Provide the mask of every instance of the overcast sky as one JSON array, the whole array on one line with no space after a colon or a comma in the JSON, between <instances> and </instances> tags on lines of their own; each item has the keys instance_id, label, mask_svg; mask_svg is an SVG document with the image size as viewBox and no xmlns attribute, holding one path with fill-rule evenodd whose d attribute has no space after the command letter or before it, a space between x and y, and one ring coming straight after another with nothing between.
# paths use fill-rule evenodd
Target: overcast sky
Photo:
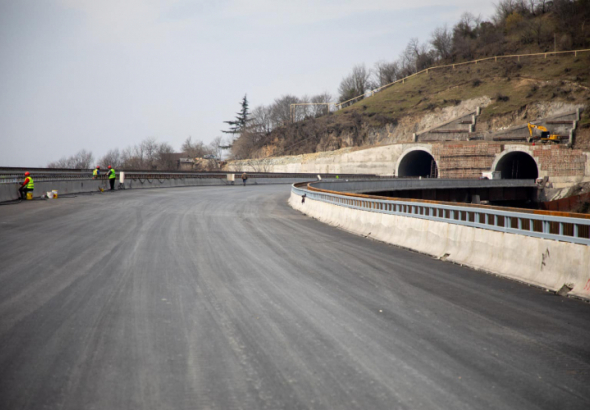
<instances>
[{"instance_id":1,"label":"overcast sky","mask_svg":"<svg viewBox=\"0 0 590 410\"><path fill-rule=\"evenodd\" d=\"M417 37L424 43L436 27L456 23L461 14L468 11L486 18L494 14L492 1L476 2L469 0L216 0L0 0L0 166L44 166L49 162L85 149L92 151L97 160L111 148L124 148L153 136L160 142L169 142L177 151L188 136L208 143L227 127L222 121L233 120L245 93L251 106L268 105L283 95L312 95L327 91L335 96L341 79L358 63L372 67L378 60L395 61L411 37Z\"/></svg>"}]
</instances>

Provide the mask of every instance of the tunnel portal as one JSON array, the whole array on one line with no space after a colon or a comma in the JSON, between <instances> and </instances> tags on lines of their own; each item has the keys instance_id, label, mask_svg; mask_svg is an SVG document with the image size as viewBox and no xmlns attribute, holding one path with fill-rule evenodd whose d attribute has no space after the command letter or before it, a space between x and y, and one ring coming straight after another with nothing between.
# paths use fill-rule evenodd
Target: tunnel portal
<instances>
[{"instance_id":1,"label":"tunnel portal","mask_svg":"<svg viewBox=\"0 0 590 410\"><path fill-rule=\"evenodd\" d=\"M415 150L407 153L402 159L398 168L398 177L423 177L438 178L438 167L434 158L430 153L422 150Z\"/></svg>"},{"instance_id":2,"label":"tunnel portal","mask_svg":"<svg viewBox=\"0 0 590 410\"><path fill-rule=\"evenodd\" d=\"M501 171L501 179L537 179L539 174L537 165L533 157L526 152L514 151L503 156L498 162L495 168L495 171Z\"/></svg>"}]
</instances>

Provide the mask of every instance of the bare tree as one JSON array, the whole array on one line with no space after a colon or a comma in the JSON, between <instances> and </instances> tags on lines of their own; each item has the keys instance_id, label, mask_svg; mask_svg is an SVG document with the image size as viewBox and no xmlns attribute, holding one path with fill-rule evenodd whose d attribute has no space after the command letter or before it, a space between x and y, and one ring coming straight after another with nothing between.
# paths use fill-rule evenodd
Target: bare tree
<instances>
[{"instance_id":1,"label":"bare tree","mask_svg":"<svg viewBox=\"0 0 590 410\"><path fill-rule=\"evenodd\" d=\"M79 151L75 156L75 161L74 168L81 169L87 169L93 166L94 158L92 152L87 151L83 149L83 150Z\"/></svg>"},{"instance_id":2,"label":"bare tree","mask_svg":"<svg viewBox=\"0 0 590 410\"><path fill-rule=\"evenodd\" d=\"M468 12L466 12L461 15L459 22L454 26L453 31L453 37L459 37L468 38L472 39L476 37L476 28L478 27L482 20L480 16L476 16Z\"/></svg>"},{"instance_id":3,"label":"bare tree","mask_svg":"<svg viewBox=\"0 0 590 410\"><path fill-rule=\"evenodd\" d=\"M329 114L330 110L329 104L333 101L332 95L325 91L324 93L316 95L311 98L310 102L314 104L323 104L321 105L315 105L311 106L311 115L316 118L325 115Z\"/></svg>"},{"instance_id":4,"label":"bare tree","mask_svg":"<svg viewBox=\"0 0 590 410\"><path fill-rule=\"evenodd\" d=\"M370 71L366 69L365 64L360 65L356 65L353 69L350 75L349 75L342 80L339 87L340 103L356 97L364 98L365 92L371 88L370 75Z\"/></svg>"},{"instance_id":5,"label":"bare tree","mask_svg":"<svg viewBox=\"0 0 590 410\"><path fill-rule=\"evenodd\" d=\"M209 145L209 147L212 153L212 155L214 155L216 159L221 159L223 151L221 147L225 145L221 136L218 136L213 139Z\"/></svg>"},{"instance_id":6,"label":"bare tree","mask_svg":"<svg viewBox=\"0 0 590 410\"><path fill-rule=\"evenodd\" d=\"M273 126L272 111L272 107L266 106L258 106L254 108L250 116L250 121L249 128L256 132L268 133L272 130Z\"/></svg>"},{"instance_id":7,"label":"bare tree","mask_svg":"<svg viewBox=\"0 0 590 410\"><path fill-rule=\"evenodd\" d=\"M172 154L174 153L174 148L169 144L165 142L157 145L155 155L155 164L157 169L162 170L173 170L177 169L177 161Z\"/></svg>"},{"instance_id":8,"label":"bare tree","mask_svg":"<svg viewBox=\"0 0 590 410\"><path fill-rule=\"evenodd\" d=\"M291 120L291 104L295 104L300 102L300 99L294 96L290 95L285 95L280 98L275 100L274 104L272 106L272 118L273 128L278 126L282 126L288 124ZM296 122L299 118L295 118Z\"/></svg>"},{"instance_id":9,"label":"bare tree","mask_svg":"<svg viewBox=\"0 0 590 410\"><path fill-rule=\"evenodd\" d=\"M442 59L448 59L451 55L453 43L453 37L451 32L445 24L443 27L438 27L432 32L431 37L430 43L438 57Z\"/></svg>"},{"instance_id":10,"label":"bare tree","mask_svg":"<svg viewBox=\"0 0 590 410\"><path fill-rule=\"evenodd\" d=\"M134 169L131 165L131 157L132 159L131 147L127 147L121 151L121 154L120 159L121 163L120 167L122 168L129 169Z\"/></svg>"},{"instance_id":11,"label":"bare tree","mask_svg":"<svg viewBox=\"0 0 590 410\"><path fill-rule=\"evenodd\" d=\"M261 137L261 133L251 132L246 130L241 133L239 138L234 141L231 148L231 158L236 160L252 158L254 153L256 150Z\"/></svg>"},{"instance_id":12,"label":"bare tree","mask_svg":"<svg viewBox=\"0 0 590 410\"><path fill-rule=\"evenodd\" d=\"M553 33L550 27L547 26L546 22L538 18L533 19L529 19L524 22L522 31L520 34L520 39L523 44L536 43L540 46L544 43L550 42L553 38Z\"/></svg>"},{"instance_id":13,"label":"bare tree","mask_svg":"<svg viewBox=\"0 0 590 410\"><path fill-rule=\"evenodd\" d=\"M63 157L57 161L51 162L46 166L49 168L55 168L78 169L90 169L93 165L94 159L92 153L83 149L77 153L69 157Z\"/></svg>"},{"instance_id":14,"label":"bare tree","mask_svg":"<svg viewBox=\"0 0 590 410\"><path fill-rule=\"evenodd\" d=\"M312 117L313 115L313 111L310 105L302 105L300 106L299 106L294 114L296 119L300 120ZM302 104L310 104L311 100L309 96L305 95L299 99L299 103Z\"/></svg>"},{"instance_id":15,"label":"bare tree","mask_svg":"<svg viewBox=\"0 0 590 410\"><path fill-rule=\"evenodd\" d=\"M119 167L124 169L143 170L159 169L162 170L172 170L177 168L176 160L173 155L174 150L170 144L166 143L158 143L155 138L147 138L136 145L127 147L121 151L117 150L110 150L101 161L106 165L113 165L117 163Z\"/></svg>"},{"instance_id":16,"label":"bare tree","mask_svg":"<svg viewBox=\"0 0 590 410\"><path fill-rule=\"evenodd\" d=\"M400 56L399 61L402 72L402 76L406 76L414 73L418 71L416 64L416 56L419 51L419 42L418 38L412 38L409 42L404 50Z\"/></svg>"},{"instance_id":17,"label":"bare tree","mask_svg":"<svg viewBox=\"0 0 590 410\"><path fill-rule=\"evenodd\" d=\"M426 44L420 44L418 38L411 38L405 49L400 56L399 62L402 76L407 76L429 67L432 66L435 60L435 56L434 52L430 50Z\"/></svg>"},{"instance_id":18,"label":"bare tree","mask_svg":"<svg viewBox=\"0 0 590 410\"><path fill-rule=\"evenodd\" d=\"M192 137L188 137L183 144L181 148L182 152L184 152L188 157L193 158L203 157L204 155L211 154L210 148L206 147L202 141L198 141L194 142L192 141Z\"/></svg>"},{"instance_id":19,"label":"bare tree","mask_svg":"<svg viewBox=\"0 0 590 410\"><path fill-rule=\"evenodd\" d=\"M400 71L398 63L392 62L379 61L375 65L374 72L375 74L376 84L380 86L380 87L385 85L390 84L400 78Z\"/></svg>"},{"instance_id":20,"label":"bare tree","mask_svg":"<svg viewBox=\"0 0 590 410\"><path fill-rule=\"evenodd\" d=\"M152 169L157 167L158 153L159 145L154 137L150 137L141 142L140 147L141 145L141 150L143 154L143 159L148 169Z\"/></svg>"},{"instance_id":21,"label":"bare tree","mask_svg":"<svg viewBox=\"0 0 590 410\"><path fill-rule=\"evenodd\" d=\"M105 166L111 165L111 166L116 168L120 168L122 164L121 155L121 153L118 148L117 148L109 150L100 160L98 165Z\"/></svg>"},{"instance_id":22,"label":"bare tree","mask_svg":"<svg viewBox=\"0 0 590 410\"><path fill-rule=\"evenodd\" d=\"M517 0L501 0L495 5L496 9L496 13L494 17L496 24L502 24L509 15L514 13L517 9Z\"/></svg>"}]
</instances>

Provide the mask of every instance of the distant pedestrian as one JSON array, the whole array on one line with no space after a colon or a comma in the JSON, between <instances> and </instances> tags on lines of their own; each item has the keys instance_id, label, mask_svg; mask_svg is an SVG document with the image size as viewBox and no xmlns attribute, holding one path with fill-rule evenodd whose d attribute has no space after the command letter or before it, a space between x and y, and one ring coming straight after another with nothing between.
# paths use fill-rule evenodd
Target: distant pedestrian
<instances>
[{"instance_id":1,"label":"distant pedestrian","mask_svg":"<svg viewBox=\"0 0 590 410\"><path fill-rule=\"evenodd\" d=\"M243 182L243 186L246 186L246 184L248 177L246 173L243 173L241 177Z\"/></svg>"},{"instance_id":2,"label":"distant pedestrian","mask_svg":"<svg viewBox=\"0 0 590 410\"><path fill-rule=\"evenodd\" d=\"M25 175L25 179L24 181L19 188L19 192L22 200L26 200L26 194L29 192L33 192L34 188L34 182L29 172L25 172L24 177Z\"/></svg>"},{"instance_id":3,"label":"distant pedestrian","mask_svg":"<svg viewBox=\"0 0 590 410\"><path fill-rule=\"evenodd\" d=\"M107 176L109 180L110 186L110 190L114 190L114 186L116 177L115 169L113 168L109 165L108 167L109 171L108 170Z\"/></svg>"}]
</instances>

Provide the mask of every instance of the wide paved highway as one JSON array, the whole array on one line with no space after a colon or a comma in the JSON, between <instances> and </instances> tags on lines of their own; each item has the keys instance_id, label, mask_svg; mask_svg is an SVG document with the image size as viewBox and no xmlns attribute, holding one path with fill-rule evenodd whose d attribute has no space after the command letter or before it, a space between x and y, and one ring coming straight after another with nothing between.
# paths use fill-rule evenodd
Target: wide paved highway
<instances>
[{"instance_id":1,"label":"wide paved highway","mask_svg":"<svg viewBox=\"0 0 590 410\"><path fill-rule=\"evenodd\" d=\"M107 409L250 409L590 409L590 304L557 296L541 290L343 232L298 213L288 206L289 185L183 188L128 191L0 206L0 409Z\"/></svg>"}]
</instances>

